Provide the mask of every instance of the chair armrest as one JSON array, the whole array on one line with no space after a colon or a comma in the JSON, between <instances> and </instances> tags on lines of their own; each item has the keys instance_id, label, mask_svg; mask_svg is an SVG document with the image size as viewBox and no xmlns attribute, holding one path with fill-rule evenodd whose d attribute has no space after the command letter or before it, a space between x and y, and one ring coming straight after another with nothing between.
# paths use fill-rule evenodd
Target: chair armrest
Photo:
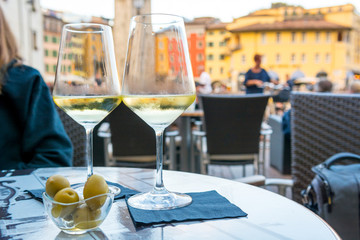
<instances>
[{"instance_id":1,"label":"chair armrest","mask_svg":"<svg viewBox=\"0 0 360 240\"><path fill-rule=\"evenodd\" d=\"M179 131L175 130L171 131L166 131L165 134L166 137L175 137L179 135Z\"/></svg>"},{"instance_id":2,"label":"chair armrest","mask_svg":"<svg viewBox=\"0 0 360 240\"><path fill-rule=\"evenodd\" d=\"M254 176L242 177L244 178L235 179L235 181L236 181L248 184L255 186L264 186L265 184L266 179L265 176L261 175L252 175Z\"/></svg>"},{"instance_id":3,"label":"chair armrest","mask_svg":"<svg viewBox=\"0 0 360 240\"><path fill-rule=\"evenodd\" d=\"M291 179L286 179L274 178L270 178L265 180L265 186L280 186L289 187L293 187L293 180Z\"/></svg>"},{"instance_id":4,"label":"chair armrest","mask_svg":"<svg viewBox=\"0 0 360 240\"><path fill-rule=\"evenodd\" d=\"M107 122L105 122L101 124L98 130L98 133L97 133L99 137L106 138L110 138L111 136L110 128L110 124Z\"/></svg>"},{"instance_id":5,"label":"chair armrest","mask_svg":"<svg viewBox=\"0 0 360 240\"><path fill-rule=\"evenodd\" d=\"M191 132L193 133L192 134L197 137L205 137L206 136L206 132L202 131L195 130Z\"/></svg>"}]
</instances>

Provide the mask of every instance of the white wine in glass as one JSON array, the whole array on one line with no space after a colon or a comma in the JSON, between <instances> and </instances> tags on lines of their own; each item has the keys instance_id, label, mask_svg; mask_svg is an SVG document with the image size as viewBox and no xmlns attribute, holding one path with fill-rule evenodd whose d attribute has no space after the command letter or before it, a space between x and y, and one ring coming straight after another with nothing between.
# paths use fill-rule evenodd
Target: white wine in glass
<instances>
[{"instance_id":1,"label":"white wine in glass","mask_svg":"<svg viewBox=\"0 0 360 240\"><path fill-rule=\"evenodd\" d=\"M116 67L113 44L112 32L109 26L98 24L68 24L64 26L61 39L55 80L53 92L53 98L55 103L71 117L85 128L86 132L86 152L87 178L93 174L93 152L92 148L93 136L93 128L121 103L121 94L119 81ZM115 194L119 192L119 189L112 188Z\"/></svg>"},{"instance_id":2,"label":"white wine in glass","mask_svg":"<svg viewBox=\"0 0 360 240\"><path fill-rule=\"evenodd\" d=\"M128 204L135 208L150 210L157 210L170 209L182 207L189 205L192 201L191 197L185 194L171 192L166 189L163 182L163 131L186 110L195 101L195 84L194 84L183 19L178 16L162 14L137 15L131 19L128 47L123 83L122 94L124 103L150 126L154 129L156 137L156 152L157 156L155 185L152 191L147 193L141 193L133 196L128 199Z\"/></svg>"}]
</instances>

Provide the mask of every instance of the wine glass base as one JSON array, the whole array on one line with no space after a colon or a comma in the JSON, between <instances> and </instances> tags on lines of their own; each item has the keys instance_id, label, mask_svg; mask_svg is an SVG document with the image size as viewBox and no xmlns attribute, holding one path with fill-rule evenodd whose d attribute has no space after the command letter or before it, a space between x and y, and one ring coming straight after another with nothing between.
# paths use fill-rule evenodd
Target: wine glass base
<instances>
[{"instance_id":1,"label":"wine glass base","mask_svg":"<svg viewBox=\"0 0 360 240\"><path fill-rule=\"evenodd\" d=\"M153 191L146 193L140 193L130 197L127 201L130 206L134 208L146 210L165 210L179 208L184 207L192 203L192 198L188 195L180 193L170 192L167 191L163 192L159 192Z\"/></svg>"}]
</instances>

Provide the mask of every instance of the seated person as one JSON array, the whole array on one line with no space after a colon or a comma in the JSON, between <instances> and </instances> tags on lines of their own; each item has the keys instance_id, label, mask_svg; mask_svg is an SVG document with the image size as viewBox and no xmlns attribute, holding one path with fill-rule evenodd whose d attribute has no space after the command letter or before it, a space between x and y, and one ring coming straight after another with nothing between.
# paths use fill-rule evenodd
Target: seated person
<instances>
[{"instance_id":1,"label":"seated person","mask_svg":"<svg viewBox=\"0 0 360 240\"><path fill-rule=\"evenodd\" d=\"M19 169L45 167L71 166L72 158L72 147L71 142L64 129L55 107L48 88L38 71L28 66L22 64L14 38L0 8L0 127L0 169Z\"/></svg>"},{"instance_id":2,"label":"seated person","mask_svg":"<svg viewBox=\"0 0 360 240\"><path fill-rule=\"evenodd\" d=\"M333 85L331 81L327 80L321 80L315 85L315 89L313 89L317 92L332 92Z\"/></svg>"}]
</instances>

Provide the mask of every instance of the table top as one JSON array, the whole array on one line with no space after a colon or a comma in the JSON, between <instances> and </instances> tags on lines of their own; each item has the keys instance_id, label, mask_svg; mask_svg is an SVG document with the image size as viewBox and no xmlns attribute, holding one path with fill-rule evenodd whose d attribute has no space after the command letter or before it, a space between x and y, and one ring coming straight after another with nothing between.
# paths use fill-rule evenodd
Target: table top
<instances>
[{"instance_id":1,"label":"table top","mask_svg":"<svg viewBox=\"0 0 360 240\"><path fill-rule=\"evenodd\" d=\"M0 239L103 239L269 239L327 239L339 239L336 233L320 218L307 209L297 203L272 192L263 189L238 182L204 175L173 171L164 171L164 178L165 184L169 190L180 192L195 192L215 190L239 207L249 215L247 217L222 219L218 220L194 221L166 224L159 224L146 227L135 228L128 212L125 201L121 200L114 203L108 216L100 227L95 231L75 237L61 232L46 215L43 205L29 196L24 190L38 189L44 187L46 178L54 174L61 174L68 178L71 183L84 182L86 178L86 168L49 168L47 169L38 169L29 174L19 175L19 172L9 173L0 178ZM154 170L134 168L109 168L101 167L95 168L94 173L103 175L106 179L140 191L151 191L154 180Z\"/></svg>"}]
</instances>

